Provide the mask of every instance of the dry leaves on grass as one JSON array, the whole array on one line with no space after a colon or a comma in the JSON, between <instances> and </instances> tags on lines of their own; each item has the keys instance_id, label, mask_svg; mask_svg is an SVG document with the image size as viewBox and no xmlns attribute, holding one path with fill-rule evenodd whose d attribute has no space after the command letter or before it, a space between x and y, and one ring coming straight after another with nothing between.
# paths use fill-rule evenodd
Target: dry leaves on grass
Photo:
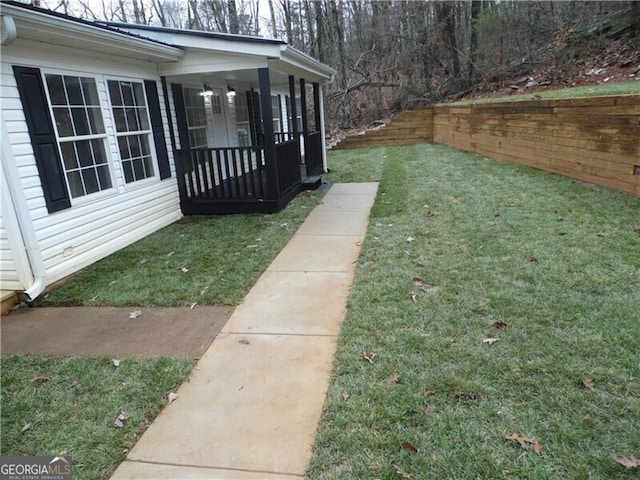
<instances>
[{"instance_id":1,"label":"dry leaves on grass","mask_svg":"<svg viewBox=\"0 0 640 480\"><path fill-rule=\"evenodd\" d=\"M632 456L616 455L613 460L629 469L636 469L640 467L640 459Z\"/></svg>"},{"instance_id":2,"label":"dry leaves on grass","mask_svg":"<svg viewBox=\"0 0 640 480\"><path fill-rule=\"evenodd\" d=\"M398 465L394 465L395 470L399 477L406 480L411 480L412 478L410 474L397 466Z\"/></svg>"},{"instance_id":3,"label":"dry leaves on grass","mask_svg":"<svg viewBox=\"0 0 640 480\"><path fill-rule=\"evenodd\" d=\"M377 355L377 351L372 351L367 351L363 352L363 358L373 365L374 361L374 360Z\"/></svg>"},{"instance_id":4,"label":"dry leaves on grass","mask_svg":"<svg viewBox=\"0 0 640 480\"><path fill-rule=\"evenodd\" d=\"M31 382L34 383L43 383L47 382L51 380L51 378L50 376L42 375L39 375L32 377Z\"/></svg>"},{"instance_id":5,"label":"dry leaves on grass","mask_svg":"<svg viewBox=\"0 0 640 480\"><path fill-rule=\"evenodd\" d=\"M31 423L26 423L21 430L21 433L24 433L30 429L31 429L32 425Z\"/></svg>"},{"instance_id":6,"label":"dry leaves on grass","mask_svg":"<svg viewBox=\"0 0 640 480\"><path fill-rule=\"evenodd\" d=\"M405 441L401 443L402 450L403 449L411 453L418 453L418 448L416 447L411 443L407 441Z\"/></svg>"},{"instance_id":7,"label":"dry leaves on grass","mask_svg":"<svg viewBox=\"0 0 640 480\"><path fill-rule=\"evenodd\" d=\"M425 396L430 396L435 394L436 393L434 389L431 387L427 387L424 392Z\"/></svg>"},{"instance_id":8,"label":"dry leaves on grass","mask_svg":"<svg viewBox=\"0 0 640 480\"><path fill-rule=\"evenodd\" d=\"M536 454L540 455L544 446L543 444L534 438L530 437L521 436L514 432L505 436L505 439L515 442L519 443L521 447L525 450L529 451L531 448Z\"/></svg>"},{"instance_id":9,"label":"dry leaves on grass","mask_svg":"<svg viewBox=\"0 0 640 480\"><path fill-rule=\"evenodd\" d=\"M111 362L114 367L117 368L120 366L121 362L121 360L117 359L112 359Z\"/></svg>"},{"instance_id":10,"label":"dry leaves on grass","mask_svg":"<svg viewBox=\"0 0 640 480\"><path fill-rule=\"evenodd\" d=\"M176 400L177 400L178 396L176 393L172 392L170 392L167 397L167 403L170 404Z\"/></svg>"},{"instance_id":11,"label":"dry leaves on grass","mask_svg":"<svg viewBox=\"0 0 640 480\"><path fill-rule=\"evenodd\" d=\"M586 375L584 375L582 379L582 382L585 388L591 391L595 391L595 385L594 381L590 376Z\"/></svg>"},{"instance_id":12,"label":"dry leaves on grass","mask_svg":"<svg viewBox=\"0 0 640 480\"><path fill-rule=\"evenodd\" d=\"M492 325L496 328L500 330L506 330L507 326L507 325L505 322L501 321L497 321Z\"/></svg>"},{"instance_id":13,"label":"dry leaves on grass","mask_svg":"<svg viewBox=\"0 0 640 480\"><path fill-rule=\"evenodd\" d=\"M484 338L483 341L484 344L488 344L490 346L496 343L499 339L497 338Z\"/></svg>"},{"instance_id":14,"label":"dry leaves on grass","mask_svg":"<svg viewBox=\"0 0 640 480\"><path fill-rule=\"evenodd\" d=\"M119 428L123 428L126 421L129 417L128 413L122 412L118 415L118 416L114 422L114 427Z\"/></svg>"},{"instance_id":15,"label":"dry leaves on grass","mask_svg":"<svg viewBox=\"0 0 640 480\"><path fill-rule=\"evenodd\" d=\"M399 374L395 373L388 377L387 382L390 384L397 384L400 378Z\"/></svg>"}]
</instances>

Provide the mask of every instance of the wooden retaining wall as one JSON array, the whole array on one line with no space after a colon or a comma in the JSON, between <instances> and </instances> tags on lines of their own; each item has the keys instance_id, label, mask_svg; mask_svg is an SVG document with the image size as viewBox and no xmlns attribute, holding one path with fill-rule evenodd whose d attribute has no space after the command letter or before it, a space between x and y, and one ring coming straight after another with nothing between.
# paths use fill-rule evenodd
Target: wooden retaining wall
<instances>
[{"instance_id":1,"label":"wooden retaining wall","mask_svg":"<svg viewBox=\"0 0 640 480\"><path fill-rule=\"evenodd\" d=\"M464 105L441 105L434 107L433 134L434 141L496 159L509 161L568 176L584 181L609 187L617 190L640 195L640 95L618 96L555 100L540 100Z\"/></svg>"},{"instance_id":2,"label":"wooden retaining wall","mask_svg":"<svg viewBox=\"0 0 640 480\"><path fill-rule=\"evenodd\" d=\"M406 111L401 113L392 119L392 121L381 129L372 131L359 135L348 136L335 146L334 149L345 149L404 145L408 145L422 143L431 143L433 140L433 109L428 108L418 110Z\"/></svg>"},{"instance_id":3,"label":"wooden retaining wall","mask_svg":"<svg viewBox=\"0 0 640 480\"><path fill-rule=\"evenodd\" d=\"M508 161L572 177L587 182L601 185L640 196L640 95L630 95L554 100L537 100L459 105L438 105L432 108L406 112L394 118L391 123L378 131L347 138L339 144L339 148L352 148L436 142L483 155L495 159Z\"/></svg>"}]
</instances>

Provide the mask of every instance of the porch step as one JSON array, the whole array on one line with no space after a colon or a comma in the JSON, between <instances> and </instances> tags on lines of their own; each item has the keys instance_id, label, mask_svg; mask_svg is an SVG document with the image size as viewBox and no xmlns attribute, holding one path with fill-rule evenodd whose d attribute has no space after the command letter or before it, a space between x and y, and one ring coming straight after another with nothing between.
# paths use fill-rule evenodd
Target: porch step
<instances>
[{"instance_id":1,"label":"porch step","mask_svg":"<svg viewBox=\"0 0 640 480\"><path fill-rule=\"evenodd\" d=\"M315 190L319 188L322 183L322 176L320 175L313 175L315 176L310 176L303 178L302 183L302 189L305 190Z\"/></svg>"}]
</instances>

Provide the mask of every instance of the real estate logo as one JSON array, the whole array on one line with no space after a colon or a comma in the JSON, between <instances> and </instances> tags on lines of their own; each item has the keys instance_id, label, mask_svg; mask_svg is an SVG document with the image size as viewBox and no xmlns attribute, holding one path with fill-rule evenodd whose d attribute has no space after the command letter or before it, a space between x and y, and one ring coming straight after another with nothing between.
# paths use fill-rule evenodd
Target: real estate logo
<instances>
[{"instance_id":1,"label":"real estate logo","mask_svg":"<svg viewBox=\"0 0 640 480\"><path fill-rule=\"evenodd\" d=\"M72 460L70 456L62 455L57 456L4 456L0 457L0 480L72 480Z\"/></svg>"}]
</instances>

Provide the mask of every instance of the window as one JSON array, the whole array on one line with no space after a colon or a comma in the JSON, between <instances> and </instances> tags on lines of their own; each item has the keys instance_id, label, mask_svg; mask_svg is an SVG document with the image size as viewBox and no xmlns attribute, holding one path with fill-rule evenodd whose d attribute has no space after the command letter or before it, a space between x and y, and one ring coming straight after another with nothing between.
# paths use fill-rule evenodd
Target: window
<instances>
[{"instance_id":1,"label":"window","mask_svg":"<svg viewBox=\"0 0 640 480\"><path fill-rule=\"evenodd\" d=\"M295 98L296 112L296 117L295 122L296 120L297 128L298 132L302 132L303 128L302 121L302 109L301 100L300 96ZM289 130L293 132L293 126L294 122L291 116L292 112L291 111L291 106L289 105L288 117L289 123Z\"/></svg>"},{"instance_id":2,"label":"window","mask_svg":"<svg viewBox=\"0 0 640 480\"><path fill-rule=\"evenodd\" d=\"M236 126L238 138L238 142L240 146L250 146L250 135L249 114L246 95L236 95L235 98L236 122Z\"/></svg>"},{"instance_id":3,"label":"window","mask_svg":"<svg viewBox=\"0 0 640 480\"><path fill-rule=\"evenodd\" d=\"M46 74L46 81L64 168L69 190L73 199L111 188L112 182L105 147L105 130L95 80L91 78L64 75Z\"/></svg>"},{"instance_id":4,"label":"window","mask_svg":"<svg viewBox=\"0 0 640 480\"><path fill-rule=\"evenodd\" d=\"M280 114L281 112L280 104L278 95L271 95L272 104L273 126L273 131L276 133L281 132Z\"/></svg>"},{"instance_id":5,"label":"window","mask_svg":"<svg viewBox=\"0 0 640 480\"><path fill-rule=\"evenodd\" d=\"M207 123L205 106L204 102L204 98L201 94L201 90L193 88L184 88L185 108L188 126L190 143L192 148L199 147L205 147L208 145L207 138Z\"/></svg>"},{"instance_id":6,"label":"window","mask_svg":"<svg viewBox=\"0 0 640 480\"><path fill-rule=\"evenodd\" d=\"M143 85L141 82L109 80L108 85L120 157L126 184L154 176L153 161L150 146L150 137L151 133L148 110L145 98Z\"/></svg>"}]
</instances>

